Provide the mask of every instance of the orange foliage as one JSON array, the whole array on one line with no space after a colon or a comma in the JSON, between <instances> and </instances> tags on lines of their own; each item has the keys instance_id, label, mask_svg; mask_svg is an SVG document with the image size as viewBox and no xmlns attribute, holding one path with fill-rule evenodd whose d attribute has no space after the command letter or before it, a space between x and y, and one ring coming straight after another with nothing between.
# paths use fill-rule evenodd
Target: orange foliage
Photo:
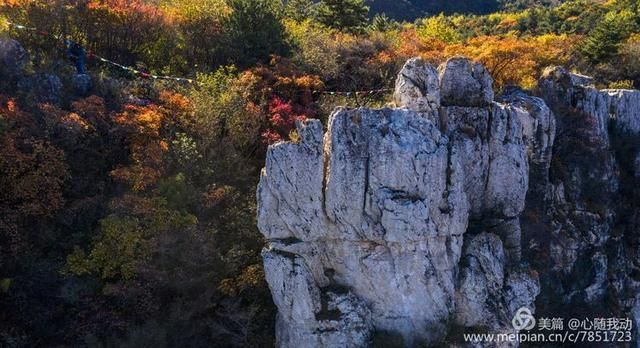
<instances>
[{"instance_id":1,"label":"orange foliage","mask_svg":"<svg viewBox=\"0 0 640 348\"><path fill-rule=\"evenodd\" d=\"M281 98L292 102L295 108L308 108L312 102L313 96L313 91L324 89L324 84L318 75L307 75L299 73L296 66L289 59L278 57L273 57L269 67L261 66L250 70L251 74L260 81L255 86L262 90L270 90Z\"/></svg>"},{"instance_id":2,"label":"orange foliage","mask_svg":"<svg viewBox=\"0 0 640 348\"><path fill-rule=\"evenodd\" d=\"M2 0L0 3L1 6L6 7L22 7L26 5L29 5L27 4L33 0Z\"/></svg>"},{"instance_id":3,"label":"orange foliage","mask_svg":"<svg viewBox=\"0 0 640 348\"><path fill-rule=\"evenodd\" d=\"M397 47L392 48L396 53L392 52L386 53L392 56L395 55L398 59L405 60L409 58L419 56L435 65L439 64L445 60L446 58L444 51L447 45L446 43L435 38L420 38L414 28L409 28L400 33Z\"/></svg>"},{"instance_id":4,"label":"orange foliage","mask_svg":"<svg viewBox=\"0 0 640 348\"><path fill-rule=\"evenodd\" d=\"M132 190L137 192L142 191L157 183L164 173L164 157L169 148L166 138L167 129L174 126L176 118L191 111L191 103L187 97L175 92L164 91L160 93L158 105L153 104L145 106L126 105L123 111L112 115L113 122L124 130L130 154L130 165L118 167L111 172L112 177L118 181L131 185ZM101 104L97 101L93 105L100 109Z\"/></svg>"},{"instance_id":5,"label":"orange foliage","mask_svg":"<svg viewBox=\"0 0 640 348\"><path fill-rule=\"evenodd\" d=\"M449 44L434 38L421 38L417 33L414 27L404 27L398 34L395 45L377 53L375 60L380 63L397 62L402 62L411 57L420 56L434 65L438 65L450 57L456 55L463 55L484 64L492 75L498 88L510 84L519 85L526 88L530 88L534 86L543 68L549 65L561 65L567 63L578 39L574 36L548 34L536 37L521 38L509 35L505 36L480 36L469 39L465 42L454 44ZM516 24L515 19L511 17L505 17L499 25L507 27Z\"/></svg>"},{"instance_id":6,"label":"orange foliage","mask_svg":"<svg viewBox=\"0 0 640 348\"><path fill-rule=\"evenodd\" d=\"M156 105L142 106L132 105L130 104L125 106L124 111L120 113L115 114L113 118L115 123L129 128L135 135L158 137L160 129L164 120L164 116Z\"/></svg>"},{"instance_id":7,"label":"orange foliage","mask_svg":"<svg viewBox=\"0 0 640 348\"><path fill-rule=\"evenodd\" d=\"M228 200L233 192L233 188L228 186L224 186L220 187L216 185L210 185L204 193L203 196L204 206L208 208L214 208L218 206L226 200Z\"/></svg>"},{"instance_id":8,"label":"orange foliage","mask_svg":"<svg viewBox=\"0 0 640 348\"><path fill-rule=\"evenodd\" d=\"M73 130L83 131L92 130L93 128L89 123L82 118L82 117L75 113L70 113L63 116L60 122L66 127Z\"/></svg>"},{"instance_id":9,"label":"orange foliage","mask_svg":"<svg viewBox=\"0 0 640 348\"><path fill-rule=\"evenodd\" d=\"M71 106L72 110L91 122L100 121L104 121L107 115L107 112L104 100L99 97L94 95L86 98L74 101Z\"/></svg>"},{"instance_id":10,"label":"orange foliage","mask_svg":"<svg viewBox=\"0 0 640 348\"><path fill-rule=\"evenodd\" d=\"M62 191L64 182L67 177L67 168L64 162L64 153L46 141L29 139L19 143L9 135L0 138L0 146L3 150L0 154L0 170L3 190L0 194L2 205L12 207L22 215L29 216L50 216L64 205L64 200Z\"/></svg>"},{"instance_id":11,"label":"orange foliage","mask_svg":"<svg viewBox=\"0 0 640 348\"><path fill-rule=\"evenodd\" d=\"M561 65L567 62L571 51L570 47L574 44L574 39L563 35L546 35L544 36L523 39L512 36L501 37L497 36L483 36L473 38L462 44L447 46L444 53L449 56L460 54L480 62L486 67L494 79L496 87L500 88L508 84L519 85L525 88L533 88L544 67L553 64Z\"/></svg>"},{"instance_id":12,"label":"orange foliage","mask_svg":"<svg viewBox=\"0 0 640 348\"><path fill-rule=\"evenodd\" d=\"M142 191L158 182L163 173L164 165L163 158L168 149L168 144L161 138L161 129L167 122L167 116L157 105L143 106L126 105L124 111L113 116L114 122L125 128L129 134L128 138L130 155L131 165L119 167L110 173L116 180L129 184L134 191Z\"/></svg>"},{"instance_id":13,"label":"orange foliage","mask_svg":"<svg viewBox=\"0 0 640 348\"><path fill-rule=\"evenodd\" d=\"M192 106L191 102L188 98L181 94L165 90L160 92L159 100L162 104L162 107L172 112L186 112L190 110Z\"/></svg>"}]
</instances>

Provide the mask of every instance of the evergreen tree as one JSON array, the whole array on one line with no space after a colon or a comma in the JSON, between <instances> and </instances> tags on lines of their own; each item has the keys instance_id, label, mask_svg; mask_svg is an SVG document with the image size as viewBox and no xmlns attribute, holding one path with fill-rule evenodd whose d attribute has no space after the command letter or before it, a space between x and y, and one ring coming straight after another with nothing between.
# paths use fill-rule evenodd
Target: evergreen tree
<instances>
[{"instance_id":1,"label":"evergreen tree","mask_svg":"<svg viewBox=\"0 0 640 348\"><path fill-rule=\"evenodd\" d=\"M582 54L592 63L598 63L615 56L621 43L632 33L635 26L636 26L634 14L630 11L626 10L624 11L607 13L591 32L585 40L581 50Z\"/></svg>"},{"instance_id":2,"label":"evergreen tree","mask_svg":"<svg viewBox=\"0 0 640 348\"><path fill-rule=\"evenodd\" d=\"M313 18L315 14L315 8L314 4L312 0L287 0L285 8L285 15L289 18L293 19L300 22L305 20L309 18Z\"/></svg>"},{"instance_id":3,"label":"evergreen tree","mask_svg":"<svg viewBox=\"0 0 640 348\"><path fill-rule=\"evenodd\" d=\"M233 63L241 67L245 67L255 63L267 61L271 55L284 55L287 49L284 38L284 29L279 16L283 9L280 0L227 0L232 12L224 26L228 31L230 46L235 56Z\"/></svg>"},{"instance_id":4,"label":"evergreen tree","mask_svg":"<svg viewBox=\"0 0 640 348\"><path fill-rule=\"evenodd\" d=\"M384 32L398 27L398 23L393 20L387 16L383 13L384 14L378 14L374 16L371 23L369 28L374 31Z\"/></svg>"},{"instance_id":5,"label":"evergreen tree","mask_svg":"<svg viewBox=\"0 0 640 348\"><path fill-rule=\"evenodd\" d=\"M338 29L342 31L351 32L361 32L365 27L368 20L368 16L369 8L365 5L364 0L321 0L319 4L317 16L318 21L326 26Z\"/></svg>"}]
</instances>

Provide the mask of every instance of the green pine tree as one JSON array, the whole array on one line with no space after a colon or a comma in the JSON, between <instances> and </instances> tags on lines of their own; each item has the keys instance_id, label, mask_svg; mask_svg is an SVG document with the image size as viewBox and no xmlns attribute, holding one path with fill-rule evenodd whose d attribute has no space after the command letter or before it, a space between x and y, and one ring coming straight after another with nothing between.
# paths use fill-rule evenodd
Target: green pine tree
<instances>
[{"instance_id":1,"label":"green pine tree","mask_svg":"<svg viewBox=\"0 0 640 348\"><path fill-rule=\"evenodd\" d=\"M604 17L589 34L581 48L582 54L592 63L597 63L602 62L615 56L621 43L631 34L636 26L635 17L632 11L625 10L617 12L609 12Z\"/></svg>"},{"instance_id":2,"label":"green pine tree","mask_svg":"<svg viewBox=\"0 0 640 348\"><path fill-rule=\"evenodd\" d=\"M310 18L313 18L315 14L315 6L312 0L286 0L285 13L286 17L293 19L300 22Z\"/></svg>"},{"instance_id":3,"label":"green pine tree","mask_svg":"<svg viewBox=\"0 0 640 348\"><path fill-rule=\"evenodd\" d=\"M398 23L393 20L387 16L383 13L384 14L378 14L374 16L370 25L369 28L374 31L384 32L398 27Z\"/></svg>"},{"instance_id":4,"label":"green pine tree","mask_svg":"<svg viewBox=\"0 0 640 348\"><path fill-rule=\"evenodd\" d=\"M284 28L280 20L282 12L282 3L278 0L227 0L228 5L232 8L232 13L225 24L228 32L230 47L235 55L233 63L241 67L249 66L258 62L266 62L273 55L285 55L287 48L284 37Z\"/></svg>"},{"instance_id":5,"label":"green pine tree","mask_svg":"<svg viewBox=\"0 0 640 348\"><path fill-rule=\"evenodd\" d=\"M361 32L367 25L369 8L365 5L364 0L321 0L318 7L317 19L321 23L327 26L348 32Z\"/></svg>"}]
</instances>

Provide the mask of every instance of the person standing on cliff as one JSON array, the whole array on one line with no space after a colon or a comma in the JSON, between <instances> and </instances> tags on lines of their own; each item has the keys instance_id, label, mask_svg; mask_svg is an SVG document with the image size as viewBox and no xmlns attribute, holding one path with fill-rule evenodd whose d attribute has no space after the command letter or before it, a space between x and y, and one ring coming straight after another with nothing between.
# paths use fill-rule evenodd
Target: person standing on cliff
<instances>
[{"instance_id":1,"label":"person standing on cliff","mask_svg":"<svg viewBox=\"0 0 640 348\"><path fill-rule=\"evenodd\" d=\"M65 41L65 45L67 49L67 55L70 60L75 64L78 74L86 74L85 64L86 65L86 49L76 42L71 40L67 39Z\"/></svg>"}]
</instances>

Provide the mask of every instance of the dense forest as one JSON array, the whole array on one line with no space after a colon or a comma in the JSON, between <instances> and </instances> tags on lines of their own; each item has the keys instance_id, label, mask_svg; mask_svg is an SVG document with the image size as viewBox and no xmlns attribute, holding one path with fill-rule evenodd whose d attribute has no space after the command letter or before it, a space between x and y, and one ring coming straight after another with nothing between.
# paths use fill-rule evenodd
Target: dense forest
<instances>
[{"instance_id":1,"label":"dense forest","mask_svg":"<svg viewBox=\"0 0 640 348\"><path fill-rule=\"evenodd\" d=\"M484 63L499 90L512 86L533 90L544 67L555 64L593 75L600 87L640 88L640 0L544 2L526 1L450 1L441 7L430 1L412 1L401 7L394 1L323 0L318 3L307 0L130 0L4 0L0 13L0 272L0 347L89 345L94 346L273 346L275 309L263 274L260 251L264 243L256 228L255 188L268 144L296 138L294 121L307 118L325 119L336 105L383 107L388 102L396 73L407 59L418 55L435 64L458 54ZM85 48L87 75L79 75L68 51L69 39ZM425 15L411 23L408 12ZM157 75L176 76L181 80L152 78Z\"/></svg>"},{"instance_id":2,"label":"dense forest","mask_svg":"<svg viewBox=\"0 0 640 348\"><path fill-rule=\"evenodd\" d=\"M479 0L475 1L455 0L448 1L426 0L366 0L366 5L370 7L371 14L385 14L395 19L404 20L413 20L420 17L424 17L441 13L450 14L458 13L463 14L486 14L503 10L521 10L536 6L550 6L559 5L565 1L559 0Z\"/></svg>"}]
</instances>

